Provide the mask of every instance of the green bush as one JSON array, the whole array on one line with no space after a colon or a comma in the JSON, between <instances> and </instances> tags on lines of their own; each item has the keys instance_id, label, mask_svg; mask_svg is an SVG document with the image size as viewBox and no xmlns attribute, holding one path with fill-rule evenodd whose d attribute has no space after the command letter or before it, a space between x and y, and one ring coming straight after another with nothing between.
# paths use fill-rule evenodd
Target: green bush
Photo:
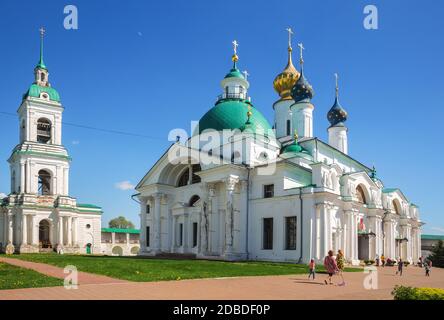
<instances>
[{"instance_id":1,"label":"green bush","mask_svg":"<svg viewBox=\"0 0 444 320\"><path fill-rule=\"evenodd\" d=\"M376 262L373 260L364 260L364 264L367 265L372 265Z\"/></svg>"},{"instance_id":2,"label":"green bush","mask_svg":"<svg viewBox=\"0 0 444 320\"><path fill-rule=\"evenodd\" d=\"M393 295L395 300L444 300L444 289L432 288L418 288L399 286L395 286L395 287L391 294Z\"/></svg>"},{"instance_id":3,"label":"green bush","mask_svg":"<svg viewBox=\"0 0 444 320\"><path fill-rule=\"evenodd\" d=\"M404 261L404 266L406 267L410 265L410 262L408 261Z\"/></svg>"}]
</instances>

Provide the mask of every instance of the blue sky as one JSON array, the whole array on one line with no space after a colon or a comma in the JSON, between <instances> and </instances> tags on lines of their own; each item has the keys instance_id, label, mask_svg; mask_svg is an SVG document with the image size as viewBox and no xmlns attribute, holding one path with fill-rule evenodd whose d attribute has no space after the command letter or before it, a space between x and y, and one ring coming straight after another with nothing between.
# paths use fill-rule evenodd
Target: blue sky
<instances>
[{"instance_id":1,"label":"blue sky","mask_svg":"<svg viewBox=\"0 0 444 320\"><path fill-rule=\"evenodd\" d=\"M273 78L285 67L287 38L285 28L291 26L295 32L294 43L303 42L305 47L305 73L315 90L314 133L326 141L328 124L326 114L334 99L334 72L340 73L341 103L348 112L349 142L350 155L370 166L374 164L386 187L399 187L409 199L420 206L426 233L444 233L444 221L441 202L444 152L442 146L444 48L442 15L444 4L440 1L349 1L343 0L291 1L110 1L19 1L3 0L0 4L2 15L0 22L2 74L0 78L0 112L16 113L21 97L33 80L33 69L38 59L39 41L38 28L43 25L48 29L45 44L45 62L49 69L51 83L60 93L65 110L64 122L139 134L145 137L119 135L65 125L63 129L63 142L72 156L70 193L81 202L100 204L104 209L103 225L114 216L125 215L138 225L138 206L130 197L134 190L121 190L115 187L117 182L128 181L134 186L170 144L166 137L172 128L190 128L190 120L197 120L212 106L219 91L219 82L230 67L231 41L235 38L239 43L239 66L250 73L250 94L256 107L272 122L273 116L272 103L278 98L272 87ZM2 125L2 146L0 153L0 192L9 193L9 169L6 161L18 140L18 122L16 117L0 114ZM363 28L363 7L368 4L377 5L379 15L379 29L370 31ZM75 4L79 12L79 30L63 29L63 9L66 4Z\"/></svg>"}]
</instances>

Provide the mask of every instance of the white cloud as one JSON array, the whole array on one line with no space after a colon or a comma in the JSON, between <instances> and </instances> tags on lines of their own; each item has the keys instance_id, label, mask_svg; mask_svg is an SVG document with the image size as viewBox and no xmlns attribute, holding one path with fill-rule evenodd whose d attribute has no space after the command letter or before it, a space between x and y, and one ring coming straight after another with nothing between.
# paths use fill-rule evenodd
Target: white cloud
<instances>
[{"instance_id":1,"label":"white cloud","mask_svg":"<svg viewBox=\"0 0 444 320\"><path fill-rule=\"evenodd\" d=\"M444 233L444 228L442 227L430 227L429 229L433 231L438 231L436 232Z\"/></svg>"},{"instance_id":2,"label":"white cloud","mask_svg":"<svg viewBox=\"0 0 444 320\"><path fill-rule=\"evenodd\" d=\"M7 197L7 195L3 193L0 193L0 199L2 199L6 197Z\"/></svg>"},{"instance_id":3,"label":"white cloud","mask_svg":"<svg viewBox=\"0 0 444 320\"><path fill-rule=\"evenodd\" d=\"M80 144L80 141L76 140L73 140L72 143L73 145L77 145Z\"/></svg>"},{"instance_id":4,"label":"white cloud","mask_svg":"<svg viewBox=\"0 0 444 320\"><path fill-rule=\"evenodd\" d=\"M114 184L115 188L126 191L127 190L131 190L135 188L135 186L128 181L122 181Z\"/></svg>"}]
</instances>

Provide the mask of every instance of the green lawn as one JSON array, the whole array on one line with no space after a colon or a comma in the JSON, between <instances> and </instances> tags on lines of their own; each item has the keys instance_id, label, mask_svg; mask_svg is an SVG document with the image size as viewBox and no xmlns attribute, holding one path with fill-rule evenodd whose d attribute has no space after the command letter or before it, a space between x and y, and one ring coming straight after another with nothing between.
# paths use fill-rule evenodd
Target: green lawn
<instances>
[{"instance_id":1,"label":"green lawn","mask_svg":"<svg viewBox=\"0 0 444 320\"><path fill-rule=\"evenodd\" d=\"M248 262L230 262L199 260L180 260L158 259L131 257L118 257L82 255L33 254L25 254L21 255L14 255L11 257L29 261L45 263L57 266L63 268L68 265L75 265L79 271L89 272L132 281L153 281L186 279L243 276L283 275L292 274L299 274L308 273L308 269L306 265L301 265L286 263ZM354 268L345 271L361 271L361 269ZM322 271L324 268L319 267L317 271Z\"/></svg>"},{"instance_id":2,"label":"green lawn","mask_svg":"<svg viewBox=\"0 0 444 320\"><path fill-rule=\"evenodd\" d=\"M43 275L35 271L18 267L3 263L0 263L0 290L9 289L27 288L38 287L63 286L63 280Z\"/></svg>"}]
</instances>

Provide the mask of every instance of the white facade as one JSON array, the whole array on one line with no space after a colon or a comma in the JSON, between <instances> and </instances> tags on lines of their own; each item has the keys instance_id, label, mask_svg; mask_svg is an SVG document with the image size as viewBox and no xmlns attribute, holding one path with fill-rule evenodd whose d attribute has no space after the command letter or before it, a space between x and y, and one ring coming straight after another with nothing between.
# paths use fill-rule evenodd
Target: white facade
<instances>
[{"instance_id":1,"label":"white facade","mask_svg":"<svg viewBox=\"0 0 444 320\"><path fill-rule=\"evenodd\" d=\"M11 179L11 193L5 198L0 200L0 250L10 253L15 251L22 253L49 251L53 250L67 252L100 253L101 229L101 208L93 205L78 204L75 198L69 196L69 174L70 158L62 143L62 117L63 109L57 92L51 86L48 81L48 72L41 57L40 63L35 69L36 80L25 95L18 110L20 143L14 148L9 159Z\"/></svg>"},{"instance_id":2,"label":"white facade","mask_svg":"<svg viewBox=\"0 0 444 320\"><path fill-rule=\"evenodd\" d=\"M373 260L378 256L415 262L421 254L421 224L417 207L409 202L399 189L386 189L374 171L347 155L347 144L328 144L312 136L312 115L313 107L306 99L300 109L291 100L281 101L274 104L276 135L268 135L267 141L260 135L254 139L262 148L254 147L243 130L232 137L231 141L243 141L246 154L241 156L244 161L237 162L235 158L223 157L223 162L208 165L207 149L192 140L200 138L196 135L186 144L177 143L171 146L149 171L136 187L141 205L141 255L176 254L193 254L197 257L230 260L261 260L307 262L312 258L322 262L328 251L342 249L347 260L353 264L358 264L360 260ZM292 129L297 128L304 138L301 142L290 141L285 128L291 104L293 110ZM230 111L221 115L217 104L212 108L230 129L235 121L230 119ZM170 154L181 154L181 162L172 162ZM260 156L266 149L272 157L266 158ZM242 98L235 97L239 103L244 103ZM211 154L220 159L218 152ZM214 124L219 125L218 120L213 118ZM251 111L246 123L250 123ZM207 116L200 120L206 123Z\"/></svg>"}]
</instances>

